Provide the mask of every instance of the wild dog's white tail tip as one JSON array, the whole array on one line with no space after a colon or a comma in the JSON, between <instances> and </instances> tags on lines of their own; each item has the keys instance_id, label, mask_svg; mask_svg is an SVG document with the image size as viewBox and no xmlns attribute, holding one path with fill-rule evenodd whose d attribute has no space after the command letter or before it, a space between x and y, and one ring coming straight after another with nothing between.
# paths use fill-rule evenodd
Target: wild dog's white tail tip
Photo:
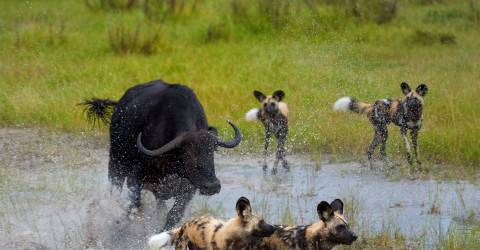
<instances>
[{"instance_id":1,"label":"wild dog's white tail tip","mask_svg":"<svg viewBox=\"0 0 480 250\"><path fill-rule=\"evenodd\" d=\"M352 102L352 98L347 96L339 99L334 103L333 108L334 111L349 111Z\"/></svg>"},{"instance_id":2,"label":"wild dog's white tail tip","mask_svg":"<svg viewBox=\"0 0 480 250\"><path fill-rule=\"evenodd\" d=\"M150 250L161 250L166 249L167 246L171 245L172 236L171 236L169 232L162 232L164 233L157 234L150 237L148 242Z\"/></svg>"},{"instance_id":3,"label":"wild dog's white tail tip","mask_svg":"<svg viewBox=\"0 0 480 250\"><path fill-rule=\"evenodd\" d=\"M257 120L257 115L259 111L259 108L254 108L250 110L246 113L245 118L248 121L253 121Z\"/></svg>"}]
</instances>

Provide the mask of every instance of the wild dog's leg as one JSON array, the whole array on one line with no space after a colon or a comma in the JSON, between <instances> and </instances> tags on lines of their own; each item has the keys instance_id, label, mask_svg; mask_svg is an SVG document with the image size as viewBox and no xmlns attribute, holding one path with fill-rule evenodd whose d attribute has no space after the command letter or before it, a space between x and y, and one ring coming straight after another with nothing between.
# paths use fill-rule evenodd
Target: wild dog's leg
<instances>
[{"instance_id":1,"label":"wild dog's leg","mask_svg":"<svg viewBox=\"0 0 480 250\"><path fill-rule=\"evenodd\" d=\"M265 128L265 138L264 155L264 159L263 170L266 171L268 167L267 162L268 152L269 142L270 144L271 131L269 125L266 125Z\"/></svg>"},{"instance_id":2,"label":"wild dog's leg","mask_svg":"<svg viewBox=\"0 0 480 250\"><path fill-rule=\"evenodd\" d=\"M187 205L192 199L194 195L195 191L191 192L188 192L179 196L176 197L175 200L173 207L170 210L167 215L166 223L164 227L163 231L166 231L172 229L178 221L182 218Z\"/></svg>"},{"instance_id":3,"label":"wild dog's leg","mask_svg":"<svg viewBox=\"0 0 480 250\"><path fill-rule=\"evenodd\" d=\"M414 128L416 129L412 129L410 133L413 146L413 153L417 163L418 163L420 166L421 162L418 158L418 140L417 142L418 136L418 129Z\"/></svg>"},{"instance_id":4,"label":"wild dog's leg","mask_svg":"<svg viewBox=\"0 0 480 250\"><path fill-rule=\"evenodd\" d=\"M379 126L375 126L374 124L374 128L375 132L374 137L367 151L367 157L371 168L373 167L372 160L372 156L376 148L380 143L382 140L382 132Z\"/></svg>"},{"instance_id":5,"label":"wild dog's leg","mask_svg":"<svg viewBox=\"0 0 480 250\"><path fill-rule=\"evenodd\" d=\"M288 170L290 168L289 167L285 158L285 145L287 137L287 134L288 130L286 129L281 129L278 134L277 137L278 141L277 145L276 158L275 162L274 167L271 171L275 170L276 171L279 160L280 161L282 162L282 167L283 167Z\"/></svg>"},{"instance_id":6,"label":"wild dog's leg","mask_svg":"<svg viewBox=\"0 0 480 250\"><path fill-rule=\"evenodd\" d=\"M407 134L407 128L403 128L402 126L401 131L402 137L405 144L406 148L407 159L409 164L412 164L411 151L410 145L408 141Z\"/></svg>"},{"instance_id":7,"label":"wild dog's leg","mask_svg":"<svg viewBox=\"0 0 480 250\"><path fill-rule=\"evenodd\" d=\"M387 166L388 162L388 158L386 152L386 145L388 137L388 127L385 125L380 128L381 134L381 144L382 142L380 149L380 153L382 157L383 162L384 160L384 165Z\"/></svg>"}]
</instances>

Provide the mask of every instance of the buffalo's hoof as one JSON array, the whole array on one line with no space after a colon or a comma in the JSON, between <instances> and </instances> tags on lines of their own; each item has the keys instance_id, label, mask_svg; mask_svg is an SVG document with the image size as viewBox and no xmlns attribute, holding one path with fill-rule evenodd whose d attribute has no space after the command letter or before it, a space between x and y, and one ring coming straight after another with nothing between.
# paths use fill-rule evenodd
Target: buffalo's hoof
<instances>
[{"instance_id":1,"label":"buffalo's hoof","mask_svg":"<svg viewBox=\"0 0 480 250\"><path fill-rule=\"evenodd\" d=\"M140 208L136 207L132 207L134 208L129 209L127 216L130 220L136 220L140 218L141 218L141 213Z\"/></svg>"},{"instance_id":2,"label":"buffalo's hoof","mask_svg":"<svg viewBox=\"0 0 480 250\"><path fill-rule=\"evenodd\" d=\"M263 171L267 171L268 167L267 163L266 165L265 163L262 167Z\"/></svg>"}]
</instances>

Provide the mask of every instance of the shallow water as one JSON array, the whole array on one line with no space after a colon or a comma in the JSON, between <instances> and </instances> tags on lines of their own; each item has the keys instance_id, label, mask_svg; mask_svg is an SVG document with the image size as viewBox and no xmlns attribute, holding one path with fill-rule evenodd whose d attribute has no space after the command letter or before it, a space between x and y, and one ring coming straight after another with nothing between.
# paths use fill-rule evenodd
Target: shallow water
<instances>
[{"instance_id":1,"label":"shallow water","mask_svg":"<svg viewBox=\"0 0 480 250\"><path fill-rule=\"evenodd\" d=\"M32 129L0 129L0 230L0 249L15 249L18 244L30 244L32 249L38 249L39 244L52 249L76 249L88 247L96 249L143 249L148 236L163 225L164 211L156 211L152 195L145 192L143 209L138 217L130 218L125 217L126 198L125 193L111 192L106 176L108 158L106 138L50 133ZM478 217L480 213L480 186L461 181L407 180L390 180L378 173L373 173L358 163L333 164L325 163L319 168L305 156L297 155L287 157L293 167L290 172L281 171L276 175L265 174L261 169L260 158L248 156L218 154L216 158L217 174L222 183L222 190L218 195L208 197L197 195L187 209L185 219L200 213L209 213L219 217L227 218L234 215L235 202L241 196L247 196L252 202L255 210L272 223L287 223L307 224L317 220L316 205L323 200L331 201L337 197L345 201L347 213L359 228L376 231L390 228L412 236L439 237L455 224L460 225L472 215Z\"/></svg>"}]
</instances>

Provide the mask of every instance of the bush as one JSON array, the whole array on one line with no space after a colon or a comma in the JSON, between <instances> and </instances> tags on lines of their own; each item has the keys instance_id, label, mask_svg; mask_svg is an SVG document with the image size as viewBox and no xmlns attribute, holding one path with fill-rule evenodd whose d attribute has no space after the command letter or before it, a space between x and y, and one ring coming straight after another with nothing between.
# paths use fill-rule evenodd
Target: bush
<instances>
[{"instance_id":1,"label":"bush","mask_svg":"<svg viewBox=\"0 0 480 250\"><path fill-rule=\"evenodd\" d=\"M470 16L473 22L477 24L479 24L480 22L480 3L479 3L475 0L470 0L469 3L470 12L471 12Z\"/></svg>"},{"instance_id":2,"label":"bush","mask_svg":"<svg viewBox=\"0 0 480 250\"><path fill-rule=\"evenodd\" d=\"M295 5L289 0L232 0L231 2L232 18L235 23L244 25L255 31L262 31L269 28L279 29L284 27L290 20L293 14L293 8ZM300 8L301 6L296 2L297 3L296 7Z\"/></svg>"},{"instance_id":3,"label":"bush","mask_svg":"<svg viewBox=\"0 0 480 250\"><path fill-rule=\"evenodd\" d=\"M415 2L418 4L425 5L440 4L444 2L444 0L416 0Z\"/></svg>"},{"instance_id":4,"label":"bush","mask_svg":"<svg viewBox=\"0 0 480 250\"><path fill-rule=\"evenodd\" d=\"M136 53L148 55L156 53L157 49L158 41L160 37L160 31L158 27L152 25L148 25L146 29L142 28L142 24L137 24L135 28L130 28L122 24L116 24L111 26L108 33L109 35L110 46L111 46L113 52L119 54L125 54Z\"/></svg>"},{"instance_id":5,"label":"bush","mask_svg":"<svg viewBox=\"0 0 480 250\"><path fill-rule=\"evenodd\" d=\"M66 30L65 19L62 18L58 20L48 18L47 20L40 20L33 22L28 23L24 23L19 21L15 24L15 38L14 43L15 47L19 48L24 47L33 47L43 45L54 47L62 46L67 40L67 35Z\"/></svg>"},{"instance_id":6,"label":"bush","mask_svg":"<svg viewBox=\"0 0 480 250\"><path fill-rule=\"evenodd\" d=\"M205 42L207 43L214 42L220 40L229 40L230 38L230 31L225 23L219 23L217 24L210 24L208 27Z\"/></svg>"},{"instance_id":7,"label":"bush","mask_svg":"<svg viewBox=\"0 0 480 250\"><path fill-rule=\"evenodd\" d=\"M410 40L412 43L427 46L431 46L437 43L449 45L450 44L456 44L456 39L455 35L448 33L442 33L417 30L416 30L414 34L411 35Z\"/></svg>"},{"instance_id":8,"label":"bush","mask_svg":"<svg viewBox=\"0 0 480 250\"><path fill-rule=\"evenodd\" d=\"M455 19L460 19L464 18L465 14L464 11L456 9L449 9L447 10L431 10L426 13L424 18L423 19L424 22L431 23L447 24L451 22Z\"/></svg>"},{"instance_id":9,"label":"bush","mask_svg":"<svg viewBox=\"0 0 480 250\"><path fill-rule=\"evenodd\" d=\"M84 0L84 2L88 9L95 10L101 9L104 10L129 10L133 8L138 4L139 0Z\"/></svg>"},{"instance_id":10,"label":"bush","mask_svg":"<svg viewBox=\"0 0 480 250\"><path fill-rule=\"evenodd\" d=\"M372 21L378 24L383 24L387 23L391 21L396 17L398 10L398 4L397 0L345 0L344 7L346 8L347 14L352 15L358 19L364 21Z\"/></svg>"},{"instance_id":11,"label":"bush","mask_svg":"<svg viewBox=\"0 0 480 250\"><path fill-rule=\"evenodd\" d=\"M167 1L163 0L145 0L143 6L143 10L146 16L152 19L158 19L162 20L168 17L175 17L183 15L187 15L195 10L197 6L198 0L171 0Z\"/></svg>"}]
</instances>

